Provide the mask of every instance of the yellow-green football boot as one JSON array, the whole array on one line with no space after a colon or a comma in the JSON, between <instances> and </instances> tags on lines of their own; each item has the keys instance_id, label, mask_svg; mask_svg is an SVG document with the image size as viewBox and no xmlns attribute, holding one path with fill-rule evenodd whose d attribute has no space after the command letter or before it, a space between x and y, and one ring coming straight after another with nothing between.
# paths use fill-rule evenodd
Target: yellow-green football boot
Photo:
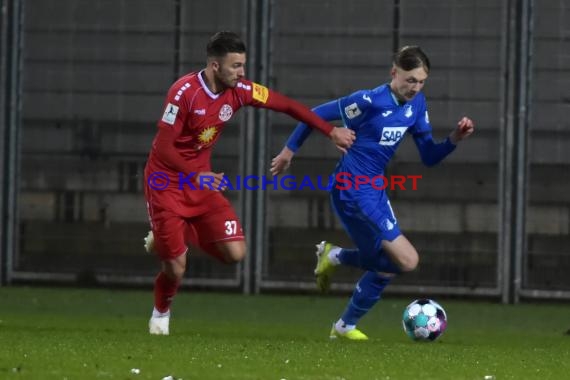
<instances>
[{"instance_id":1,"label":"yellow-green football boot","mask_svg":"<svg viewBox=\"0 0 570 380\"><path fill-rule=\"evenodd\" d=\"M343 333L338 331L335 326L335 324L333 324L330 334L329 338L332 339L337 339L337 338L349 340L354 341L361 341L368 340L368 339L367 335L366 335L359 330L355 328L347 331Z\"/></svg>"},{"instance_id":2,"label":"yellow-green football boot","mask_svg":"<svg viewBox=\"0 0 570 380\"><path fill-rule=\"evenodd\" d=\"M316 281L317 287L322 293L327 293L330 289L330 285L331 277L335 270L335 265L331 261L328 255L331 249L337 246L325 241L323 241L316 245L317 250L316 252L317 260L317 264L314 273L316 277Z\"/></svg>"}]
</instances>

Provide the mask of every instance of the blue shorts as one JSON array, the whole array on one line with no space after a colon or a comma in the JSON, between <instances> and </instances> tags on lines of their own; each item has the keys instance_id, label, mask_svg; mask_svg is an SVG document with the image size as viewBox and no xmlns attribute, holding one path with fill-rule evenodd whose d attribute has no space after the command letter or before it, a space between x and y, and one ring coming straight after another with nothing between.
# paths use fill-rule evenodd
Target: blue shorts
<instances>
[{"instance_id":1,"label":"blue shorts","mask_svg":"<svg viewBox=\"0 0 570 380\"><path fill-rule=\"evenodd\" d=\"M375 254L381 251L382 240L392 241L402 234L385 191L371 189L351 190L340 190L333 186L331 190L331 202L336 213L339 217L346 231L360 251L369 254Z\"/></svg>"}]
</instances>

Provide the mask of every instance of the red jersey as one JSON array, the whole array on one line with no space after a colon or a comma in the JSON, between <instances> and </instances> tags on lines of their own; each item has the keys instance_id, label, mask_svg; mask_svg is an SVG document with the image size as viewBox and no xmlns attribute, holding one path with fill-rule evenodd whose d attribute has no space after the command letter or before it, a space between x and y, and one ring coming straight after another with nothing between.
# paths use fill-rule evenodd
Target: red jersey
<instances>
[{"instance_id":1,"label":"red jersey","mask_svg":"<svg viewBox=\"0 0 570 380\"><path fill-rule=\"evenodd\" d=\"M294 101L257 83L241 79L234 88L228 88L217 94L211 92L202 78L203 71L188 74L177 80L170 88L165 102L163 115L158 124L158 129L166 129L176 137L173 144L162 144L155 138L145 170L145 181L153 172L162 172L170 178L170 186L162 193L170 193L175 190L182 191L178 187L178 175L211 171L210 160L212 148L220 136L225 124L243 106L263 107L286 113L328 134L332 131L333 126L323 121L305 107ZM209 190L195 190L184 188L185 198L194 205L203 202L205 197L213 192Z\"/></svg>"}]
</instances>

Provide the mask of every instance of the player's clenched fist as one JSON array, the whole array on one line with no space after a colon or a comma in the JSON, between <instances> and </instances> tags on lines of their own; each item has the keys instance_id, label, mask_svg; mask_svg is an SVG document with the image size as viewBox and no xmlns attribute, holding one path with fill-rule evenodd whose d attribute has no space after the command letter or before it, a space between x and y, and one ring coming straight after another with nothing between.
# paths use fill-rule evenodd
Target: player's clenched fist
<instances>
[{"instance_id":1,"label":"player's clenched fist","mask_svg":"<svg viewBox=\"0 0 570 380\"><path fill-rule=\"evenodd\" d=\"M471 119L467 117L463 117L457 124L456 129L450 134L450 139L453 144L457 144L460 141L470 136L474 131L474 123Z\"/></svg>"},{"instance_id":2,"label":"player's clenched fist","mask_svg":"<svg viewBox=\"0 0 570 380\"><path fill-rule=\"evenodd\" d=\"M345 153L347 148L350 148L356 138L353 130L347 128L335 127L331 133L330 132L330 137L339 148L339 149Z\"/></svg>"},{"instance_id":3,"label":"player's clenched fist","mask_svg":"<svg viewBox=\"0 0 570 380\"><path fill-rule=\"evenodd\" d=\"M227 188L226 182L224 182L224 173L205 172L201 172L197 174L196 178L200 186L200 190L204 190L225 191Z\"/></svg>"}]
</instances>

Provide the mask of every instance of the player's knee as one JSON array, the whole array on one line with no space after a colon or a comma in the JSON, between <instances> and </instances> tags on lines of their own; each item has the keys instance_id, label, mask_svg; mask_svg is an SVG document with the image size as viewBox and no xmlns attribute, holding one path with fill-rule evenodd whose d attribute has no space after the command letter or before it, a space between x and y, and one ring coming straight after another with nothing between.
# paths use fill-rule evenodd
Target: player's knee
<instances>
[{"instance_id":1,"label":"player's knee","mask_svg":"<svg viewBox=\"0 0 570 380\"><path fill-rule=\"evenodd\" d=\"M399 260L398 265L401 271L404 272L410 272L416 269L419 263L419 258L418 254L414 252L414 254L410 254L403 257Z\"/></svg>"},{"instance_id":2,"label":"player's knee","mask_svg":"<svg viewBox=\"0 0 570 380\"><path fill-rule=\"evenodd\" d=\"M184 276L186 270L186 266L179 263L171 262L167 262L163 267L163 271L170 280L177 281L181 281Z\"/></svg>"},{"instance_id":3,"label":"player's knee","mask_svg":"<svg viewBox=\"0 0 570 380\"><path fill-rule=\"evenodd\" d=\"M164 272L169 279L173 281L180 281L183 279L185 271L185 269L181 269L175 268L177 269L165 270Z\"/></svg>"},{"instance_id":4,"label":"player's knee","mask_svg":"<svg viewBox=\"0 0 570 380\"><path fill-rule=\"evenodd\" d=\"M235 263L240 262L245 258L246 252L246 245L244 244L239 244L241 245L236 245L231 247L231 249L227 250L227 251L225 255L225 261L228 263Z\"/></svg>"},{"instance_id":5,"label":"player's knee","mask_svg":"<svg viewBox=\"0 0 570 380\"><path fill-rule=\"evenodd\" d=\"M185 267L179 267L175 269L173 273L177 281L181 281L183 279L186 269Z\"/></svg>"}]
</instances>

